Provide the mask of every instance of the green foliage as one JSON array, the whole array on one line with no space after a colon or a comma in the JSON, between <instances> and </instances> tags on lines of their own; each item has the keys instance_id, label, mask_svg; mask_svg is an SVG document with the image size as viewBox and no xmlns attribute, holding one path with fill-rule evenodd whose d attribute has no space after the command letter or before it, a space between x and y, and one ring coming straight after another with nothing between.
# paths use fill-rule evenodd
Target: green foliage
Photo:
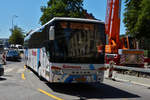
<instances>
[{"instance_id":1,"label":"green foliage","mask_svg":"<svg viewBox=\"0 0 150 100\"><path fill-rule=\"evenodd\" d=\"M150 38L150 27L149 29L150 25L150 0L126 0L125 3L126 3L125 7L126 5L124 16L124 21L126 29L126 34L127 34L134 37L138 39L145 38Z\"/></svg>"},{"instance_id":2,"label":"green foliage","mask_svg":"<svg viewBox=\"0 0 150 100\"><path fill-rule=\"evenodd\" d=\"M84 18L87 16L83 13L86 12L83 8L83 0L49 0L47 4L47 6L45 6L41 7L41 12L42 10L43 14L40 19L40 21L42 25L44 24L54 17L73 17L80 18ZM93 16L92 13L91 16Z\"/></svg>"},{"instance_id":3,"label":"green foliage","mask_svg":"<svg viewBox=\"0 0 150 100\"><path fill-rule=\"evenodd\" d=\"M9 38L9 42L12 44L21 44L22 45L24 41L24 34L23 36L24 33L22 29L20 27L16 26L15 25L14 29L9 30L12 32L12 33L10 37Z\"/></svg>"},{"instance_id":4,"label":"green foliage","mask_svg":"<svg viewBox=\"0 0 150 100\"><path fill-rule=\"evenodd\" d=\"M140 48L146 50L150 50L150 43L149 45L150 41L150 38L142 38L141 40L140 38L139 44Z\"/></svg>"},{"instance_id":5,"label":"green foliage","mask_svg":"<svg viewBox=\"0 0 150 100\"><path fill-rule=\"evenodd\" d=\"M3 44L3 42L4 41L0 40L0 44Z\"/></svg>"},{"instance_id":6,"label":"green foliage","mask_svg":"<svg viewBox=\"0 0 150 100\"><path fill-rule=\"evenodd\" d=\"M126 34L133 36L136 36L134 35L138 32L135 31L135 26L138 19L138 17L139 13L138 15L140 8L140 4L141 0L126 0L125 3L126 3L125 7L126 5L124 16L124 21L126 29Z\"/></svg>"},{"instance_id":7,"label":"green foliage","mask_svg":"<svg viewBox=\"0 0 150 100\"><path fill-rule=\"evenodd\" d=\"M140 3L141 11L140 9L139 14L135 29L138 33L137 36L137 38L141 38L141 37L149 39L150 37L150 0L142 0L141 5Z\"/></svg>"},{"instance_id":8,"label":"green foliage","mask_svg":"<svg viewBox=\"0 0 150 100\"><path fill-rule=\"evenodd\" d=\"M144 50L144 57L149 57L150 59L150 50Z\"/></svg>"}]
</instances>

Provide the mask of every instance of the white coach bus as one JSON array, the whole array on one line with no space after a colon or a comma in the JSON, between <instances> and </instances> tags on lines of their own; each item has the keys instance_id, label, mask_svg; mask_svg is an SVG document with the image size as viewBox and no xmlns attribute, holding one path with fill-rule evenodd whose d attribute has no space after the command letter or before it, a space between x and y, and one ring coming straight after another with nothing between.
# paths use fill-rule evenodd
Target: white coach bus
<instances>
[{"instance_id":1,"label":"white coach bus","mask_svg":"<svg viewBox=\"0 0 150 100\"><path fill-rule=\"evenodd\" d=\"M105 67L104 68L105 42L105 28L104 23L98 20L85 19L77 18L71 18L55 17L44 25L34 31L33 31L26 37L24 42L25 52L25 64L31 68L36 72L38 73L38 75L44 78L48 81L51 82L71 83L86 82L84 83L91 82L102 82L104 77L104 73Z\"/></svg>"}]
</instances>

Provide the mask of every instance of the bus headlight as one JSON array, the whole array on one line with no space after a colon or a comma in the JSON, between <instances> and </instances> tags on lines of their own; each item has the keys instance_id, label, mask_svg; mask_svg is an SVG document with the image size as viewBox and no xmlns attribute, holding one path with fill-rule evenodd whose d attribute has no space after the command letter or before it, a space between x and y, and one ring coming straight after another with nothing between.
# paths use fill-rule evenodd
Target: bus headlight
<instances>
[{"instance_id":1,"label":"bus headlight","mask_svg":"<svg viewBox=\"0 0 150 100\"><path fill-rule=\"evenodd\" d=\"M52 73L57 74L63 74L63 72L61 68L59 67L53 66L51 67Z\"/></svg>"}]
</instances>

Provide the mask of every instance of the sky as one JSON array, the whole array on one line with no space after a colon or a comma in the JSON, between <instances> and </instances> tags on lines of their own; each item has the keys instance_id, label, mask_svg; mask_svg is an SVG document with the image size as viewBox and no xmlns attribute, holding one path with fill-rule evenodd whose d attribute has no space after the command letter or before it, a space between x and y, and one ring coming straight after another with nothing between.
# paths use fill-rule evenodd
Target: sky
<instances>
[{"instance_id":1,"label":"sky","mask_svg":"<svg viewBox=\"0 0 150 100\"><path fill-rule=\"evenodd\" d=\"M12 28L13 25L16 25L20 27L26 32L30 31L32 28L33 30L35 29L39 27L40 27L40 25L39 20L42 14L40 10L41 5L42 6L46 6L48 0L1 0L0 7L0 38L9 38L9 37L11 34L10 30L8 29ZM107 0L84 0L83 4L85 9L87 9L88 12L93 14L95 17L95 18L99 19L103 21L105 21L106 10L106 6ZM120 34L124 34L125 33L125 29L124 25L122 21L123 20L123 16L124 4L122 0L121 22L121 27ZM13 24L12 26L12 22L13 20ZM18 17L15 17L16 16Z\"/></svg>"}]
</instances>

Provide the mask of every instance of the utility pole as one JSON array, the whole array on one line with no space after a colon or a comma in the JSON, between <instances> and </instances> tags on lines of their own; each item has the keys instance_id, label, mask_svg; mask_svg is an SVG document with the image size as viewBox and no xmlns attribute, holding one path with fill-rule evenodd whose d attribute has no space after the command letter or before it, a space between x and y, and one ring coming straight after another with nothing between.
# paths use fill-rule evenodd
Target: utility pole
<instances>
[{"instance_id":1,"label":"utility pole","mask_svg":"<svg viewBox=\"0 0 150 100\"><path fill-rule=\"evenodd\" d=\"M14 22L14 18L15 18L19 17L17 15L13 15L12 18L12 30L14 30L14 26L13 24Z\"/></svg>"}]
</instances>

